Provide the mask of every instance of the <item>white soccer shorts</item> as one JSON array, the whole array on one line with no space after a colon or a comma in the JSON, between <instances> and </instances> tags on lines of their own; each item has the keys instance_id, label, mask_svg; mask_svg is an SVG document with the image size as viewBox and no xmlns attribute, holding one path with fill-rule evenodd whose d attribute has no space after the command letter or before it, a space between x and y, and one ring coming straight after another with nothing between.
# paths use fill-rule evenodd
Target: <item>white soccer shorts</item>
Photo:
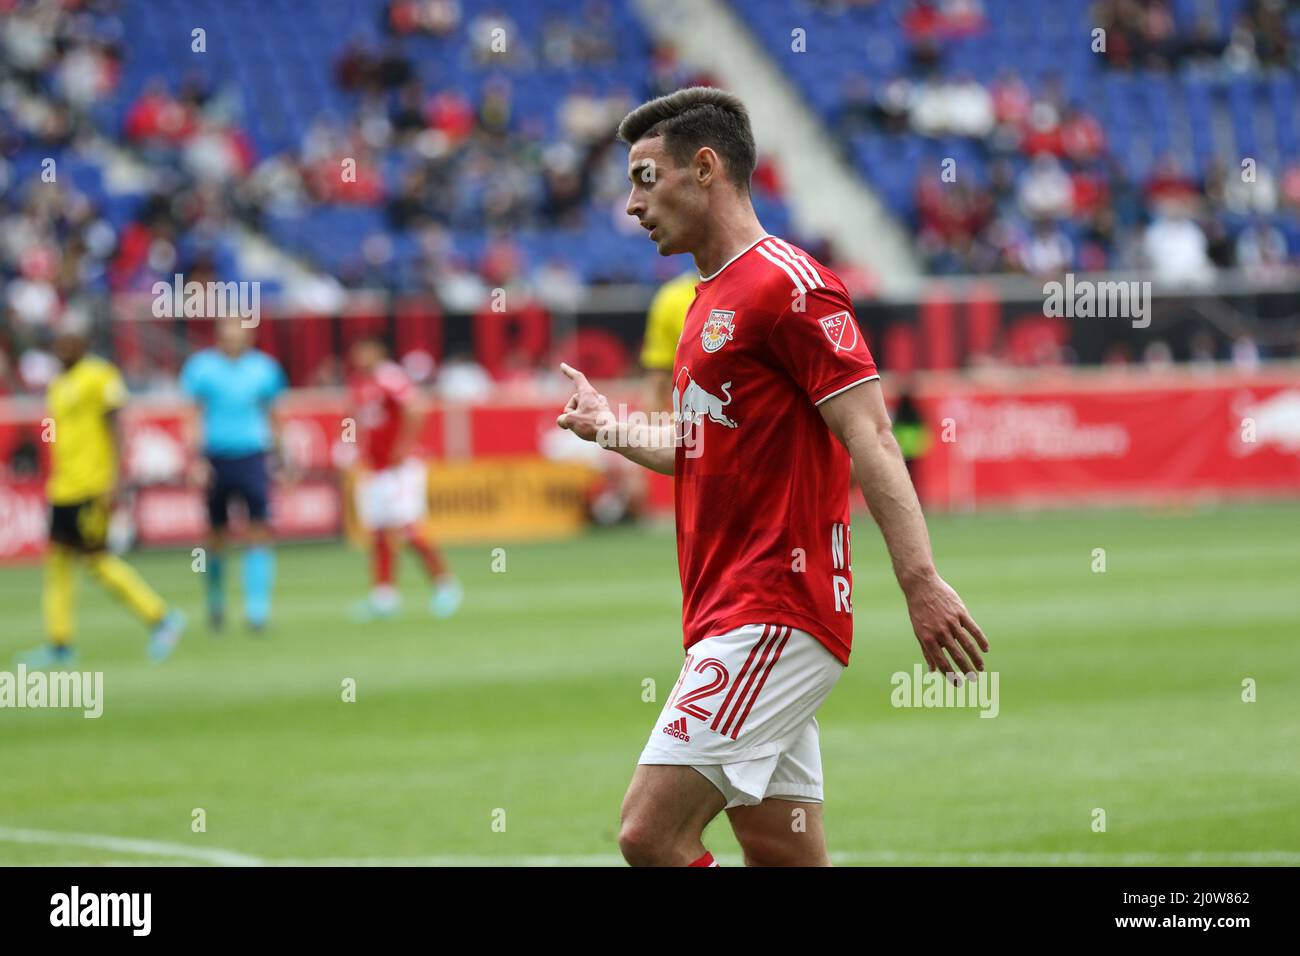
<instances>
[{"instance_id":1,"label":"white soccer shorts","mask_svg":"<svg viewBox=\"0 0 1300 956\"><path fill-rule=\"evenodd\" d=\"M845 668L823 645L805 631L786 626L753 624L710 637L689 648L682 671L639 759L638 764L692 766L718 787L730 807L757 804L769 796L815 803L823 801L823 781L816 713Z\"/></svg>"},{"instance_id":2,"label":"white soccer shorts","mask_svg":"<svg viewBox=\"0 0 1300 956\"><path fill-rule=\"evenodd\" d=\"M357 514L363 526L370 530L405 528L425 517L427 505L427 482L425 466L420 461L409 461L393 467L372 472L358 482L355 495Z\"/></svg>"}]
</instances>

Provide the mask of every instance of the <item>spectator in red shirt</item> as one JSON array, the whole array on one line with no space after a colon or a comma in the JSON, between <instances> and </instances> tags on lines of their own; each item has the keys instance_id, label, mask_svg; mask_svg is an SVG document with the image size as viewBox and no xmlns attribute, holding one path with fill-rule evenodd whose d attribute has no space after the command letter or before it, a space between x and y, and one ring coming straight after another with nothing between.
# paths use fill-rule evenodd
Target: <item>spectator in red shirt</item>
<instances>
[{"instance_id":1,"label":"spectator in red shirt","mask_svg":"<svg viewBox=\"0 0 1300 956\"><path fill-rule=\"evenodd\" d=\"M140 143L174 145L182 143L195 131L195 117L185 106L171 96L163 80L155 78L150 80L142 94L129 108L124 122L125 134L129 140Z\"/></svg>"}]
</instances>

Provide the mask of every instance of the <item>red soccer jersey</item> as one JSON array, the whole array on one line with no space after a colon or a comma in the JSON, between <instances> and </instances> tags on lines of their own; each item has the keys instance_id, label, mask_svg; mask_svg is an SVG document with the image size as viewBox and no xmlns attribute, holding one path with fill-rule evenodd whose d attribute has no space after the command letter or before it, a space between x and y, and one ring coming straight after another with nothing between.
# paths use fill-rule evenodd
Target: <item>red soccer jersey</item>
<instances>
[{"instance_id":1,"label":"red soccer jersey","mask_svg":"<svg viewBox=\"0 0 1300 956\"><path fill-rule=\"evenodd\" d=\"M673 400L679 439L675 460L675 504L685 646L747 623L781 624L807 631L847 665L852 640L849 488L850 457L822 420L817 405L857 384L879 377L857 324L849 297L840 279L804 251L768 235L699 283L675 355Z\"/></svg>"},{"instance_id":2,"label":"red soccer jersey","mask_svg":"<svg viewBox=\"0 0 1300 956\"><path fill-rule=\"evenodd\" d=\"M415 398L415 388L401 367L393 362L387 361L378 365L371 374L355 378L352 383L350 400L356 417L358 432L358 445L363 460L371 469L385 469L400 463L393 459L395 447L402 428L403 409Z\"/></svg>"}]
</instances>

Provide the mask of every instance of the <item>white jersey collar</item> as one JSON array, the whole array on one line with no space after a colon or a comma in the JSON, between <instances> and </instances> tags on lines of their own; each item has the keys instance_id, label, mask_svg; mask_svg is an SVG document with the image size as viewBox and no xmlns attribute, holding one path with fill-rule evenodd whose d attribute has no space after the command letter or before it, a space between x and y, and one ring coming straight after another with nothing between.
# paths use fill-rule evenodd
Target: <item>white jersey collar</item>
<instances>
[{"instance_id":1,"label":"white jersey collar","mask_svg":"<svg viewBox=\"0 0 1300 956\"><path fill-rule=\"evenodd\" d=\"M729 260L713 273L708 276L701 275L700 281L705 282L710 281L715 278L730 265L750 251L762 242L773 237L769 234L765 234Z\"/></svg>"}]
</instances>

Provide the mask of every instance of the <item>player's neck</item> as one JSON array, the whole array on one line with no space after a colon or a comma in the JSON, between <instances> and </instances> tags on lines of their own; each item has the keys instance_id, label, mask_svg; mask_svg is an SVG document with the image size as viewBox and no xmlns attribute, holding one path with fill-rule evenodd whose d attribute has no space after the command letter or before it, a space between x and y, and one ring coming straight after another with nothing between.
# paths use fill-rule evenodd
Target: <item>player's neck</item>
<instances>
[{"instance_id":1,"label":"player's neck","mask_svg":"<svg viewBox=\"0 0 1300 956\"><path fill-rule=\"evenodd\" d=\"M728 215L720 217L717 223L693 253L699 275L710 278L732 260L750 248L766 235L751 206L746 202L743 206L738 206Z\"/></svg>"}]
</instances>

